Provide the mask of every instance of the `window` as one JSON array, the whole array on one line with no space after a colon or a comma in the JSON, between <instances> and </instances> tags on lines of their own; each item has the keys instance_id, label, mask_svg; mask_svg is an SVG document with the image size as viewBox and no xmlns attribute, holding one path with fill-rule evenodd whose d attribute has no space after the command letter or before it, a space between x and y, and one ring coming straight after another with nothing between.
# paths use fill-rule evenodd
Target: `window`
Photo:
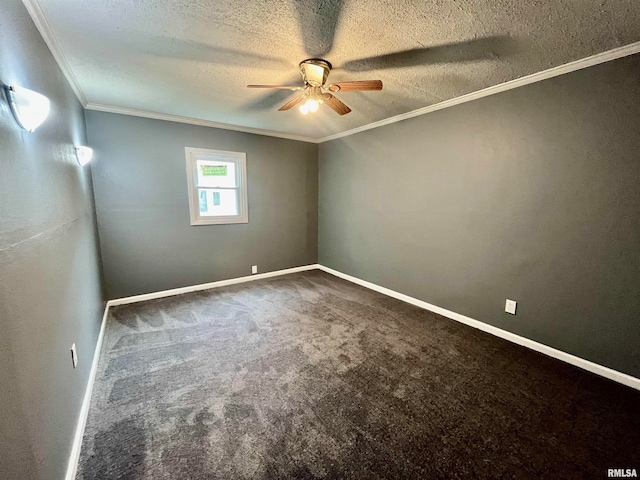
<instances>
[{"instance_id":1,"label":"window","mask_svg":"<svg viewBox=\"0 0 640 480\"><path fill-rule=\"evenodd\" d=\"M191 225L247 223L248 219L246 168L246 153L222 151L186 147L185 152L186 156L188 189Z\"/></svg>"}]
</instances>

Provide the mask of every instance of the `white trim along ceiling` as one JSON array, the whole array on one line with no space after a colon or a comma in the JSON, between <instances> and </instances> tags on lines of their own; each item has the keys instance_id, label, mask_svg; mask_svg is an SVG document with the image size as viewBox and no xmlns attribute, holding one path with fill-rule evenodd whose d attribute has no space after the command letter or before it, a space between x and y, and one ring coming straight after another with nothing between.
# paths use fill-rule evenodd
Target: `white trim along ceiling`
<instances>
[{"instance_id":1,"label":"white trim along ceiling","mask_svg":"<svg viewBox=\"0 0 640 480\"><path fill-rule=\"evenodd\" d=\"M597 0L578 2L545 0L525 9L525 2L514 0L500 2L502 11L490 11L489 3L473 0L457 1L456 11L438 11L435 2L408 2L352 0L314 0L266 2L234 1L209 2L202 0L187 3L171 0L159 6L151 0L132 3L126 1L77 3L69 0L22 0L81 104L87 109L211 127L314 143L321 143L446 108L640 52L640 1L622 0L608 10ZM291 84L299 80L297 61L318 52L335 64L330 75L337 80L383 79L384 89L380 92L343 93L340 98L354 110L343 118L328 109L302 118L296 109L281 113L271 97L284 101L296 92L251 91L246 83ZM195 58L205 50L209 66L201 59L178 59L185 72L171 84L149 82L148 90L156 96L136 106L125 94L139 89L140 76L122 74L134 61L150 69L177 54L170 49L179 44L181 54ZM118 30L123 43L110 45L108 35L92 28L92 22L103 22L108 17L109 30ZM207 97L218 81L232 84L231 94ZM242 19L264 18L264 22L255 25L255 36L248 33ZM102 63L114 69L92 67L86 56L104 57ZM160 40L167 53L149 52L148 43ZM105 15L107 6L124 8L126 16ZM241 45L223 43L234 33L243 33ZM387 17L385 23L376 22L378 36L371 34L366 25ZM265 34L280 35L288 25L291 37L265 38ZM129 26L141 32L129 40L125 34ZM195 104L209 105L207 113L188 106ZM179 38L178 31L194 31L188 38ZM134 53L127 55L113 53L124 47ZM174 102L153 101L174 95ZM546 40L558 42L551 51ZM270 28L261 25L268 21L277 25ZM115 88L122 96L109 97ZM212 85L203 93L202 83ZM222 31L217 37L208 31ZM204 79L194 77L204 71ZM253 110L245 105L253 101Z\"/></svg>"}]
</instances>

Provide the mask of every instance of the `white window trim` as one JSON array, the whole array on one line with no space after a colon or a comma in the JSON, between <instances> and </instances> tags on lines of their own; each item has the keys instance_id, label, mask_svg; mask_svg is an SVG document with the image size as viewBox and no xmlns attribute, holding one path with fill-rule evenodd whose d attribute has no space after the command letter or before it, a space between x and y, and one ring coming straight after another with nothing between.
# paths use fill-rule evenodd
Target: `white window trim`
<instances>
[{"instance_id":1,"label":"white window trim","mask_svg":"<svg viewBox=\"0 0 640 480\"><path fill-rule=\"evenodd\" d=\"M248 190L246 170L246 153L242 152L225 151L190 147L185 147L189 203L191 226L205 225L248 223ZM210 216L204 217L200 215L199 198L197 191L198 187L194 175L198 159L202 159L207 156L215 157L217 155L223 155L229 157L235 157L240 168L236 169L240 181L240 185L238 189L238 208L239 214L232 216Z\"/></svg>"}]
</instances>

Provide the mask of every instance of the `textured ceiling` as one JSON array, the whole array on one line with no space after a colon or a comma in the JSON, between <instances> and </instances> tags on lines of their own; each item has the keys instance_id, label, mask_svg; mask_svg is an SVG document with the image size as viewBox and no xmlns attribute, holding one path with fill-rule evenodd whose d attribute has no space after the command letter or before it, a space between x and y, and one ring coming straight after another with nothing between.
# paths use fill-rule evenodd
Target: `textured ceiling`
<instances>
[{"instance_id":1,"label":"textured ceiling","mask_svg":"<svg viewBox=\"0 0 640 480\"><path fill-rule=\"evenodd\" d=\"M317 138L338 133L640 40L640 0L268 0L39 0L43 13L89 103L163 113ZM303 117L297 109L279 113L276 109L296 92L246 89L247 83L301 83L297 65L301 60L319 55L334 65L329 81L380 79L385 83L383 92L344 92L336 95L354 110L342 118L325 106L315 113Z\"/></svg>"}]
</instances>

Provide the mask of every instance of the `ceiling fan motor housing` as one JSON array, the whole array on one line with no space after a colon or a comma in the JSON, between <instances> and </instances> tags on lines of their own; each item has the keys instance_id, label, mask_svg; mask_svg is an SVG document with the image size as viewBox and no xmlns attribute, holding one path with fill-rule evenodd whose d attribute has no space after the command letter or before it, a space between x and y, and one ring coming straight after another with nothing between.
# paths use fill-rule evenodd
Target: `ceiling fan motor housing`
<instances>
[{"instance_id":1,"label":"ceiling fan motor housing","mask_svg":"<svg viewBox=\"0 0 640 480\"><path fill-rule=\"evenodd\" d=\"M324 85L332 68L330 63L322 59L308 59L300 62L300 74L305 82L312 86L317 87Z\"/></svg>"}]
</instances>

